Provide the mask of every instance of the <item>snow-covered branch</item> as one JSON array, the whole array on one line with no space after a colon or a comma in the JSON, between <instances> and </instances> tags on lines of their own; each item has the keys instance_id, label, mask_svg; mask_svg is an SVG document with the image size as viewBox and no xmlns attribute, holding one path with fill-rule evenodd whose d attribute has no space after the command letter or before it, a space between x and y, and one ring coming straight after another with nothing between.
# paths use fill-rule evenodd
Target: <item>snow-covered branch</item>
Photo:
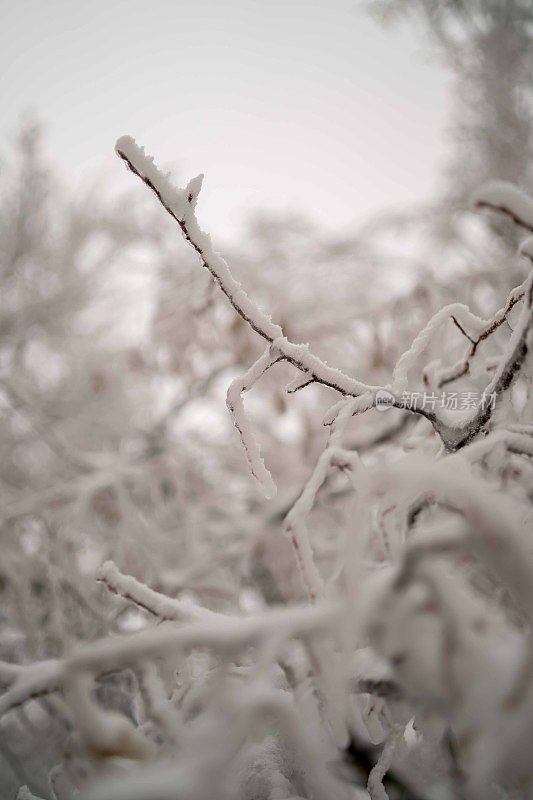
<instances>
[{"instance_id":1,"label":"snow-covered branch","mask_svg":"<svg viewBox=\"0 0 533 800\"><path fill-rule=\"evenodd\" d=\"M401 393L407 386L407 371L413 364L437 329L452 315L462 325L463 320L480 338L484 333L483 321L473 315L466 306L456 304L437 313L414 341L412 346L400 359L394 371L392 388L367 384L331 367L312 353L307 345L295 344L286 339L280 326L276 324L253 303L233 276L226 262L213 248L210 237L201 230L196 219L195 208L202 179L196 178L183 190L177 190L131 137L124 136L116 142L116 151L129 167L156 195L166 210L177 222L185 238L196 251L203 266L207 269L240 316L263 338L276 348L277 360L285 360L302 372L305 380L295 388L317 382L346 396L368 398L366 409L374 407L379 390L386 391L391 406L406 409ZM481 404L473 413L465 415L417 407L407 409L428 419L442 439L447 450L453 451L473 440L490 420L492 409ZM519 325L520 332L513 336L509 350L504 354L486 391L499 396L511 383L522 364L531 323L531 280L524 292L524 308ZM243 414L238 395L266 369L272 365L266 353L245 377L240 391L236 382L231 391L230 408L238 410L234 418L238 424L252 471L268 495L273 491L270 476L265 468ZM492 207L510 215L522 224L527 223L531 202L517 190L513 192L507 187L495 187L491 185L476 196L474 203L476 208ZM356 404L356 413L360 413L360 407Z\"/></svg>"},{"instance_id":2,"label":"snow-covered branch","mask_svg":"<svg viewBox=\"0 0 533 800\"><path fill-rule=\"evenodd\" d=\"M465 357L456 364L447 368L442 368L435 377L438 389L462 377L469 373L471 362L475 355L480 344L491 336L500 326L506 322L510 312L519 301L523 299L524 295L524 288L522 284L521 286L513 289L504 307L497 312L490 321L486 322L482 331L477 333L471 332L467 333L457 318L452 315L452 320L459 329L469 340L471 344Z\"/></svg>"},{"instance_id":3,"label":"snow-covered branch","mask_svg":"<svg viewBox=\"0 0 533 800\"><path fill-rule=\"evenodd\" d=\"M235 427L239 433L247 458L251 472L262 488L267 498L275 495L276 489L271 476L265 466L244 411L242 394L252 388L262 375L276 363L282 359L281 351L278 346L278 340L274 340L272 344L267 347L264 353L250 368L245 375L232 381L227 392L227 406L232 415Z\"/></svg>"},{"instance_id":4,"label":"snow-covered branch","mask_svg":"<svg viewBox=\"0 0 533 800\"><path fill-rule=\"evenodd\" d=\"M508 217L516 224L533 233L533 202L527 194L514 185L506 181L490 181L479 187L472 196L471 205L476 209L492 211L503 214Z\"/></svg>"},{"instance_id":5,"label":"snow-covered branch","mask_svg":"<svg viewBox=\"0 0 533 800\"><path fill-rule=\"evenodd\" d=\"M56 691L61 687L64 674L64 662L58 659L38 662L28 665L16 665L0 663L1 683L7 684L8 688L0 697L0 717L15 708L22 705L28 701Z\"/></svg>"},{"instance_id":6,"label":"snow-covered branch","mask_svg":"<svg viewBox=\"0 0 533 800\"><path fill-rule=\"evenodd\" d=\"M210 648L226 657L239 654L249 647L257 646L270 637L278 639L305 638L313 634L325 634L338 615L338 609L330 603L312 607L297 607L273 610L255 616L235 617L193 608L187 613L187 607L167 598L166 605L161 596L128 576L121 575L113 564L108 563L102 569L110 584L122 595L162 617L162 611L170 613L175 610L180 623L166 621L155 628L94 643L80 648L67 659L41 662L26 666L11 665L4 662L0 663L1 681L8 684L8 689L0 698L0 716L31 699L57 691L71 675L88 673L98 675L135 666L161 655L188 651L197 648Z\"/></svg>"},{"instance_id":7,"label":"snow-covered branch","mask_svg":"<svg viewBox=\"0 0 533 800\"><path fill-rule=\"evenodd\" d=\"M153 590L133 577L121 573L116 565L111 561L107 561L97 570L96 579L101 582L113 593L132 602L162 620L166 620L187 622L197 620L211 618L219 615L207 609L201 607L189 601L182 601L174 599Z\"/></svg>"},{"instance_id":8,"label":"snow-covered branch","mask_svg":"<svg viewBox=\"0 0 533 800\"><path fill-rule=\"evenodd\" d=\"M164 274L161 307L156 300L154 335L104 376L89 360L80 365L81 401L75 408L65 396L76 384L70 372L46 393L47 419L59 435L39 437L39 425L26 424L10 400L7 412L3 511L5 553L0 578L6 620L0 666L1 755L18 784L56 800L174 798L177 785L186 800L305 800L350 800L365 784L370 798L491 800L527 797L533 783L528 744L533 716L533 551L530 546L533 439L531 404L533 277L499 275L487 288L484 263L464 285L465 301L503 306L485 320L454 300L463 288L426 278L400 298L384 300L374 284L358 302L328 322L291 222L287 224L285 261L294 258L297 291L278 303L280 278L268 270L248 270L249 282L278 306L279 326L248 296L198 224L195 211L202 177L178 190L130 138L119 139L116 152L157 197L233 308L203 307L200 325L194 312L206 278L186 258L175 264L171 235L157 270ZM219 375L238 366L242 374L230 381L226 403L253 476L269 497L276 491L245 412L246 392L264 389L269 417L262 438L273 432L267 457L285 492L267 508L239 478L223 425L211 436L197 410L218 399ZM40 734L46 720L56 739L41 782L31 782L7 744L11 731ZM533 230L533 202L508 185L492 184L476 193L475 208L496 211ZM368 382L340 371L289 338L294 302L305 304L303 339L318 341L329 359L344 349L344 363L366 363ZM480 393L460 409L438 403L433 391L461 378ZM314 384L335 390L329 409L313 390L293 403L301 418L285 415L287 396ZM83 464L49 445L65 440L92 454ZM294 379L283 389L269 370L282 361L296 368ZM30 410L39 400L41 374L20 393ZM119 378L129 399L107 417ZM253 357L248 327L264 339L264 353ZM434 399L424 406L409 405L410 387ZM319 248L320 268L336 254L329 241ZM519 249L531 261L532 236ZM236 271L245 256L235 250ZM274 250L258 254L268 264ZM209 324L220 326L214 343ZM349 249L349 266L360 251Z\"/></svg>"}]
</instances>

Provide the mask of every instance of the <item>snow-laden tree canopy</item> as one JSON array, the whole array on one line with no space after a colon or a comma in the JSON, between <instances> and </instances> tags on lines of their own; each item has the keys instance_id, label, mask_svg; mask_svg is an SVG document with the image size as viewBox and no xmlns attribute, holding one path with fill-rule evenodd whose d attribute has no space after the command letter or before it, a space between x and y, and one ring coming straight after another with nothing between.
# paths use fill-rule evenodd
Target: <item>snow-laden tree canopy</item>
<instances>
[{"instance_id":1,"label":"snow-laden tree canopy","mask_svg":"<svg viewBox=\"0 0 533 800\"><path fill-rule=\"evenodd\" d=\"M283 324L274 321L244 289L196 219L201 177L179 190L129 136L118 140L116 153L157 198L197 257L190 274L210 274L209 305L215 288L223 295L237 331L235 349L212 347L210 368L187 386L180 373L181 395L154 421L147 410L129 447L72 447L67 425L45 440L57 457L76 459L76 477L36 486L36 495L14 497L4 510L7 536L24 522L22 551L6 547L6 606L19 618L3 631L0 712L6 732L0 751L13 774L26 778L17 795L94 800L258 800L387 798L528 798L533 790L529 742L533 727L533 670L531 628L533 611L532 484L533 431L531 387L533 333L532 200L516 187L503 182L481 185L472 198L472 211L505 215L524 234L519 258L527 276L484 318L457 299L426 317L384 373L394 349L365 376L344 366L342 329L333 341L342 370L287 334L299 307L286 308ZM176 432L177 449L167 452L170 420L192 396L197 401L222 377L227 388L227 406L245 458L234 458L232 447L213 448L210 463L200 470L197 449L209 446L210 414L202 422L204 440ZM300 439L312 444L310 452L285 442L287 456L279 457L275 431L260 425L266 405L246 406L264 385L263 393L297 405L307 422ZM8 741L48 729L46 786ZM76 549L67 529L101 518L102 534L93 537L85 557L107 556L89 569L68 555ZM28 409L28 377L22 387L5 383L4 391L34 425L40 422ZM157 363L136 356L134 389L154 378ZM296 491L283 485L307 454L310 464ZM392 315L389 336L403 342L406 322ZM263 352L243 343L241 325L262 342ZM191 338L203 341L203 305ZM210 322L227 332L227 307ZM92 503L93 515L79 518L79 500ZM191 348L183 375L201 358ZM132 539L121 546L113 526ZM275 274L282 293L283 271Z\"/></svg>"}]
</instances>

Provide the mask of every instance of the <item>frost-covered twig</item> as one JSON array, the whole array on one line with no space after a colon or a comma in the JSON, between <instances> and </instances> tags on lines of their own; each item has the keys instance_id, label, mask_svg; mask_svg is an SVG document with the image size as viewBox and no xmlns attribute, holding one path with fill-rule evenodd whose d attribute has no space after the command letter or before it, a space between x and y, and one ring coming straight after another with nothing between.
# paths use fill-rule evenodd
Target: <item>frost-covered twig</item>
<instances>
[{"instance_id":1,"label":"frost-covered twig","mask_svg":"<svg viewBox=\"0 0 533 800\"><path fill-rule=\"evenodd\" d=\"M330 366L310 352L307 345L295 344L286 339L280 326L276 324L253 303L232 275L226 262L214 249L209 236L202 231L195 216L195 207L201 185L202 175L192 180L184 190L177 190L131 137L124 136L116 142L116 151L129 167L156 195L166 210L177 222L185 238L193 247L199 256L202 264L210 273L239 315L261 336L272 345L275 341L280 358L294 365L305 377L304 384L318 383L331 388L346 396L369 396L368 409L376 404L376 394L382 387L387 391L390 406L406 409L401 396L387 387L373 386L357 380ZM488 422L492 413L492 407L485 408L480 405L474 414L465 417L459 414L456 422L449 412L444 415L435 410L416 406L408 410L428 418L449 451L457 450L472 440ZM518 191L514 193L505 188L502 202L495 202L496 193L489 187L486 194L480 192L475 199L476 208L491 207L503 210L522 224L529 225L529 213L533 204ZM510 384L524 359L524 342L515 342L519 346L504 354L494 379L487 389L499 396ZM396 383L405 387L406 370L432 333L435 325L440 325L444 316L449 316L450 308L445 315L435 317L415 341L413 346L399 362L395 372ZM246 436L247 452L260 481L270 494L272 488L269 477L252 442L251 436ZM531 299L527 291L524 301L528 323L520 326L521 333L526 337L530 324ZM471 324L477 320L464 306L457 304L454 308L455 315L463 314Z\"/></svg>"},{"instance_id":2,"label":"frost-covered twig","mask_svg":"<svg viewBox=\"0 0 533 800\"><path fill-rule=\"evenodd\" d=\"M392 467L380 473L376 490L381 494L394 484L395 492L403 492L404 496L426 494L431 494L435 502L462 514L467 524L463 540L466 547L471 549L502 582L529 618L533 620L533 586L530 578L533 573L533 556L523 540L520 508L501 493L496 495L480 480L471 475L461 464L461 456L457 455L433 464L420 460L410 460L408 468ZM448 467L453 458L453 468Z\"/></svg>"},{"instance_id":3,"label":"frost-covered twig","mask_svg":"<svg viewBox=\"0 0 533 800\"><path fill-rule=\"evenodd\" d=\"M475 209L495 211L509 217L513 222L533 233L533 202L529 196L513 184L505 181L490 181L479 187L472 195L471 204Z\"/></svg>"},{"instance_id":4,"label":"frost-covered twig","mask_svg":"<svg viewBox=\"0 0 533 800\"><path fill-rule=\"evenodd\" d=\"M529 350L529 341L533 327L533 273L531 273L524 285L523 303L519 318L503 354L499 361L492 379L485 388L483 394L487 398L493 396L496 402L510 386L523 365ZM458 450L473 441L480 432L485 429L492 417L496 403L490 402L481 403L473 413L465 418L462 425L458 426L454 431L448 430L445 439L448 451ZM437 421L437 429L441 422Z\"/></svg>"},{"instance_id":5,"label":"frost-covered twig","mask_svg":"<svg viewBox=\"0 0 533 800\"><path fill-rule=\"evenodd\" d=\"M283 638L302 637L326 632L338 613L337 608L329 603L312 607L297 607L268 611L258 615L245 617L233 617L213 613L197 621L186 623L164 622L154 629L144 630L134 634L99 641L81 648L69 658L38 662L27 666L1 665L10 687L0 697L0 717L8 711L36 697L59 690L71 673L85 672L97 675L135 665L163 654L190 650L196 648L210 648L221 653L238 653L250 646L256 645L274 634Z\"/></svg>"},{"instance_id":6,"label":"frost-covered twig","mask_svg":"<svg viewBox=\"0 0 533 800\"><path fill-rule=\"evenodd\" d=\"M166 210L178 223L186 240L190 242L200 257L202 264L212 275L237 312L262 338L271 343L278 340L281 356L316 381L347 395L358 395L374 387L349 377L337 369L330 367L311 353L306 345L296 345L284 338L282 328L276 324L253 303L232 275L226 262L213 248L210 237L201 230L195 216L194 209L201 182L199 178L195 179L183 190L176 190L169 181L155 166L152 158L146 156L131 137L123 136L116 143L116 152L127 164L131 171L138 175L154 192Z\"/></svg>"},{"instance_id":7,"label":"frost-covered twig","mask_svg":"<svg viewBox=\"0 0 533 800\"><path fill-rule=\"evenodd\" d=\"M414 366L417 359L428 345L435 334L450 319L461 320L461 329L466 327L479 333L482 329L484 321L472 314L467 306L457 303L442 308L434 315L414 340L410 348L399 359L394 369L393 376L393 389L398 392L405 391L408 385L407 376L408 370Z\"/></svg>"},{"instance_id":8,"label":"frost-covered twig","mask_svg":"<svg viewBox=\"0 0 533 800\"><path fill-rule=\"evenodd\" d=\"M215 616L209 619L183 624L164 622L154 629L144 630L134 634L103 640L81 648L70 657L67 669L104 672L124 668L157 655L183 652L197 648L210 648L217 652L228 654L241 652L248 647L256 645L267 637L275 634L284 638L305 637L313 633L326 632L332 621L337 618L338 610L332 603L313 606L294 607L266 611L260 614L245 617Z\"/></svg>"},{"instance_id":9,"label":"frost-covered twig","mask_svg":"<svg viewBox=\"0 0 533 800\"><path fill-rule=\"evenodd\" d=\"M0 717L12 709L17 707L30 700L55 691L60 688L64 673L64 661L57 659L53 659L34 663L30 665L14 665L3 662L0 665L0 671L2 675L1 682L9 684L9 688L0 696Z\"/></svg>"},{"instance_id":10,"label":"frost-covered twig","mask_svg":"<svg viewBox=\"0 0 533 800\"><path fill-rule=\"evenodd\" d=\"M437 387L440 388L460 378L469 373L472 360L476 354L479 345L493 334L507 319L509 313L514 307L524 296L523 285L512 290L504 307L497 312L490 321L487 321L484 328L480 333L466 332L462 325L456 317L452 315L452 320L459 329L470 341L470 346L466 355L458 362L452 366L447 368L441 368L437 377Z\"/></svg>"},{"instance_id":11,"label":"frost-covered twig","mask_svg":"<svg viewBox=\"0 0 533 800\"><path fill-rule=\"evenodd\" d=\"M353 463L357 458L356 453L349 453L339 448L326 448L319 458L316 466L298 498L286 516L284 525L285 531L292 545L309 598L313 602L324 595L324 585L323 580L317 568L306 527L306 519L314 505L317 493L324 482L329 469L333 466L343 469L352 469Z\"/></svg>"},{"instance_id":12,"label":"frost-covered twig","mask_svg":"<svg viewBox=\"0 0 533 800\"><path fill-rule=\"evenodd\" d=\"M383 387L370 385L349 376L337 369L329 366L310 351L307 345L295 344L286 339L280 326L276 324L253 303L232 275L224 259L214 250L209 236L200 229L195 214L195 206L201 183L200 179L195 179L183 190L176 190L165 175L156 168L153 161L131 138L126 136L119 139L116 144L116 152L156 195L169 214L176 220L185 238L197 252L203 265L211 274L239 315L263 338L271 344L275 342L281 359L286 360L302 372L305 377L305 384L318 383L331 388L346 396L357 397L364 394L370 394L372 398L369 408L374 404L376 392ZM428 418L433 424L436 420L435 412L426 409L419 408L411 410ZM391 404L398 408L404 408L401 397L391 394ZM437 432L445 435L446 425L441 422Z\"/></svg>"},{"instance_id":13,"label":"frost-covered twig","mask_svg":"<svg viewBox=\"0 0 533 800\"><path fill-rule=\"evenodd\" d=\"M327 420L331 427L328 445L320 456L310 477L285 518L284 527L292 545L309 598L313 602L324 594L324 584L315 562L306 526L306 521L315 503L317 494L325 481L330 468L335 467L350 474L361 468L359 457L355 451L348 451L341 446L343 433L347 422L355 412L365 408L370 399L367 393L358 398L343 400L328 413Z\"/></svg>"},{"instance_id":14,"label":"frost-covered twig","mask_svg":"<svg viewBox=\"0 0 533 800\"><path fill-rule=\"evenodd\" d=\"M281 351L278 346L278 340L274 340L272 344L268 346L263 354L250 368L243 376L232 381L227 392L227 406L232 415L235 427L238 431L244 448L251 472L262 488L267 498L274 496L276 492L276 488L269 471L266 468L260 454L259 447L254 437L244 410L242 394L251 389L264 373L276 363L282 359Z\"/></svg>"},{"instance_id":15,"label":"frost-covered twig","mask_svg":"<svg viewBox=\"0 0 533 800\"><path fill-rule=\"evenodd\" d=\"M160 619L186 622L217 617L222 615L188 601L183 601L169 597L151 589L133 577L121 573L116 565L111 561L106 561L97 571L96 576L97 580L103 583L111 592L131 601Z\"/></svg>"}]
</instances>

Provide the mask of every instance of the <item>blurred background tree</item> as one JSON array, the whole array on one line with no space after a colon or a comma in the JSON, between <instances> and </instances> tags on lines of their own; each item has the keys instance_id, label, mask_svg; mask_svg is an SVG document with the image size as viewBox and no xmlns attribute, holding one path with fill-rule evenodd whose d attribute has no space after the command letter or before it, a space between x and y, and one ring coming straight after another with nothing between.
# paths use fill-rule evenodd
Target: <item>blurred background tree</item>
<instances>
[{"instance_id":1,"label":"blurred background tree","mask_svg":"<svg viewBox=\"0 0 533 800\"><path fill-rule=\"evenodd\" d=\"M374 0L368 7L383 25L393 25L407 19L420 33L426 55L444 64L452 79L452 106L448 137L448 154L443 167L442 195L434 206L434 230L439 246L446 245L445 256L453 261L464 256L473 261L472 242L465 234L464 225L457 212L466 207L473 191L488 180L507 180L528 190L532 183L532 157L533 91L530 78L533 65L533 11L528 0L414 0ZM505 254L514 256L519 234L509 221L494 219L491 227L498 235L496 243L504 252L495 254L499 260ZM498 270L509 289L518 282L516 263L508 273ZM487 242L480 241L479 231L475 231L476 258L487 250ZM465 243L466 253L461 252L458 241ZM492 279L499 281L499 274Z\"/></svg>"}]
</instances>

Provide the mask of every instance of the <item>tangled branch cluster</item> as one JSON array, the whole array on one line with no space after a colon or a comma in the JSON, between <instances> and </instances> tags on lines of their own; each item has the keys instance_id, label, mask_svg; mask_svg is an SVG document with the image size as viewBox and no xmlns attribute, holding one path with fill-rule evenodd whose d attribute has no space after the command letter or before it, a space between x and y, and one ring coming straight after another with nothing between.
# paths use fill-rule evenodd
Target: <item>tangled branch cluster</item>
<instances>
[{"instance_id":1,"label":"tangled branch cluster","mask_svg":"<svg viewBox=\"0 0 533 800\"><path fill-rule=\"evenodd\" d=\"M250 471L268 497L275 493L274 481L264 463L244 409L243 397L276 363L287 362L299 372L288 393L319 383L339 395L325 417L329 441L283 523L310 601L244 615L215 612L185 598L171 598L122 573L112 561L101 565L96 578L116 597L150 613L156 624L80 646L66 658L25 665L0 663L0 714L7 714L36 698L54 697L71 730L68 748L49 779L56 800L79 796L91 800L234 800L345 799L356 797L364 786L372 799L529 797L533 787L529 742L533 729L533 566L531 492L533 436L531 388L533 309L533 271L490 319L481 319L459 302L440 309L397 362L389 385L370 385L326 364L305 345L290 342L279 327L248 297L197 222L195 210L202 177L178 191L129 136L115 146L119 157L157 196L239 316L267 343L262 356L228 388L227 404L244 448ZM346 445L345 434L353 415L372 414L381 391L389 393L393 407L420 417L420 425L434 429L423 452L365 459ZM348 527L337 536L332 569L323 574L306 525L322 486L336 470L348 479L351 495ZM427 387L437 389L468 374L474 367L487 376L484 391L496 401L464 410L407 408L402 401L413 373L422 374ZM474 206L504 213L527 231L533 231L533 202L508 184L489 184L476 193ZM130 714L106 708L97 694L98 682L119 672L129 674L136 701ZM468 342L459 362L423 364L425 350L446 325L458 328ZM512 395L520 383L525 393L520 405ZM494 340L494 351L482 357L483 343ZM529 259L533 246L527 238L521 252ZM495 338L508 328L506 341Z\"/></svg>"}]
</instances>

